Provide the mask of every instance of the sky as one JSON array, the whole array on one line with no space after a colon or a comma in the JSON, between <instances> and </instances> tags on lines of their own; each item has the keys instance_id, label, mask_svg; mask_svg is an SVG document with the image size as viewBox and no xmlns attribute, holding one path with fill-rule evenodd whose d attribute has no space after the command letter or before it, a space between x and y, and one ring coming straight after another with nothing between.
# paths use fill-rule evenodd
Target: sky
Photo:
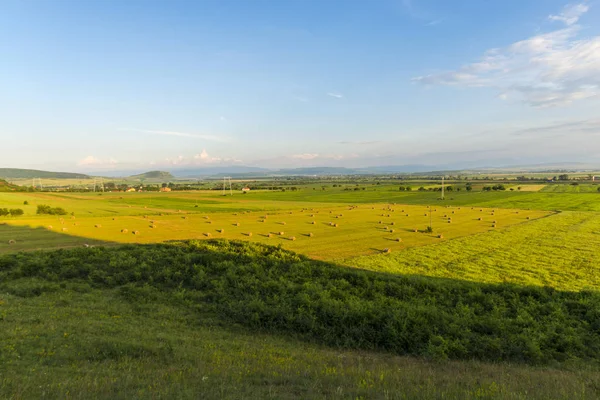
<instances>
[{"instance_id":1,"label":"sky","mask_svg":"<svg viewBox=\"0 0 600 400\"><path fill-rule=\"evenodd\" d=\"M214 0L177 1L137 0L64 1L60 0L0 0L0 167L29 168L71 171L102 171L198 168L237 165L272 168L322 166L360 167L409 164L483 166L569 162L600 163L600 1L512 0Z\"/></svg>"}]
</instances>

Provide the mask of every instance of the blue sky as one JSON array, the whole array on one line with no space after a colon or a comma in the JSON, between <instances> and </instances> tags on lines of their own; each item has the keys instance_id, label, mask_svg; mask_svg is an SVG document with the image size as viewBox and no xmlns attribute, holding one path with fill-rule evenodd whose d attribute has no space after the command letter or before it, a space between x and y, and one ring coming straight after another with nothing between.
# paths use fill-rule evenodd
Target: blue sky
<instances>
[{"instance_id":1,"label":"blue sky","mask_svg":"<svg viewBox=\"0 0 600 400\"><path fill-rule=\"evenodd\" d=\"M0 110L1 166L71 170L168 169L196 166L247 165L268 167L430 164L499 165L564 161L599 162L600 158L600 3L596 1L515 0L493 1L469 0L353 0L126 1L0 1Z\"/></svg>"}]
</instances>

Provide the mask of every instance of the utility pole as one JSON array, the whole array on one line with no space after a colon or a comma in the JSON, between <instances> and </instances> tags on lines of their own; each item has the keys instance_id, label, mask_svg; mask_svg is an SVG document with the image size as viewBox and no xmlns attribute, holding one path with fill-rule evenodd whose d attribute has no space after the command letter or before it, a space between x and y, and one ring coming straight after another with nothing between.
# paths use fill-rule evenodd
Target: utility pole
<instances>
[{"instance_id":1,"label":"utility pole","mask_svg":"<svg viewBox=\"0 0 600 400\"><path fill-rule=\"evenodd\" d=\"M441 199L444 200L444 176L442 176L442 194Z\"/></svg>"}]
</instances>

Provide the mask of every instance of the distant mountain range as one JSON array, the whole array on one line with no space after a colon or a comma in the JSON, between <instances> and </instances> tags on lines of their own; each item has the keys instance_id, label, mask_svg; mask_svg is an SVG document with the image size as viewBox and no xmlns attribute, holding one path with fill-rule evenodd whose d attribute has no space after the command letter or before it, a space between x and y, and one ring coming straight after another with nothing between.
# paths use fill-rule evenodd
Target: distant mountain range
<instances>
[{"instance_id":1,"label":"distant mountain range","mask_svg":"<svg viewBox=\"0 0 600 400\"><path fill-rule=\"evenodd\" d=\"M447 174L490 173L549 172L547 173L577 171L600 171L600 165L572 162L562 162L530 165L509 165L502 167L485 167L471 168L459 165L393 165L358 168L334 167L317 167L270 169L257 167L235 166L223 166L174 169L170 171L112 171L109 176L106 172L87 175L79 173L45 171L28 169L0 168L0 178L7 179L30 179L34 178L51 179L90 179L94 176L115 177L123 177L131 179L147 179L153 181L167 182L177 179L196 179L219 178L227 176L239 178L262 178L288 176L326 176L359 175L408 174L425 174L434 175Z\"/></svg>"}]
</instances>

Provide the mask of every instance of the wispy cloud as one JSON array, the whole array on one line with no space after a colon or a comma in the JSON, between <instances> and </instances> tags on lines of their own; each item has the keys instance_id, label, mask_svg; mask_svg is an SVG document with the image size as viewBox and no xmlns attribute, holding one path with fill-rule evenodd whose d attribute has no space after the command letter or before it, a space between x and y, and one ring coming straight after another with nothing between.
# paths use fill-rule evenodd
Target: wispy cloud
<instances>
[{"instance_id":1,"label":"wispy cloud","mask_svg":"<svg viewBox=\"0 0 600 400\"><path fill-rule=\"evenodd\" d=\"M151 130L140 129L126 128L121 128L118 130L125 131L136 132L148 134L161 135L182 137L195 138L213 141L222 142L227 142L229 139L225 137L213 135L192 133L173 131Z\"/></svg>"},{"instance_id":2,"label":"wispy cloud","mask_svg":"<svg viewBox=\"0 0 600 400\"><path fill-rule=\"evenodd\" d=\"M334 92L328 92L327 95L331 97L338 98L344 98L344 96L342 94Z\"/></svg>"},{"instance_id":3,"label":"wispy cloud","mask_svg":"<svg viewBox=\"0 0 600 400\"><path fill-rule=\"evenodd\" d=\"M499 98L505 100L516 98L534 107L545 107L565 105L575 101L600 95L600 36L585 38L577 38L582 28L575 23L590 8L584 4L566 6L562 13L556 16L552 15L549 19L562 22L567 26L550 32L536 35L527 39L513 43L506 47L490 49L476 62L467 64L456 70L437 73L416 77L412 81L426 85L438 85L472 87L488 87L497 89Z\"/></svg>"},{"instance_id":4,"label":"wispy cloud","mask_svg":"<svg viewBox=\"0 0 600 400\"><path fill-rule=\"evenodd\" d=\"M425 26L434 26L439 24L443 22L443 19L435 19L437 20L433 20L425 24Z\"/></svg>"},{"instance_id":5,"label":"wispy cloud","mask_svg":"<svg viewBox=\"0 0 600 400\"><path fill-rule=\"evenodd\" d=\"M580 4L570 4L564 7L562 12L557 15L551 15L547 18L552 21L560 21L564 23L569 26L574 24L578 22L579 18L589 10L589 5L582 3Z\"/></svg>"},{"instance_id":6,"label":"wispy cloud","mask_svg":"<svg viewBox=\"0 0 600 400\"><path fill-rule=\"evenodd\" d=\"M369 145L381 143L380 141L341 141L337 143L339 144L348 145Z\"/></svg>"}]
</instances>

